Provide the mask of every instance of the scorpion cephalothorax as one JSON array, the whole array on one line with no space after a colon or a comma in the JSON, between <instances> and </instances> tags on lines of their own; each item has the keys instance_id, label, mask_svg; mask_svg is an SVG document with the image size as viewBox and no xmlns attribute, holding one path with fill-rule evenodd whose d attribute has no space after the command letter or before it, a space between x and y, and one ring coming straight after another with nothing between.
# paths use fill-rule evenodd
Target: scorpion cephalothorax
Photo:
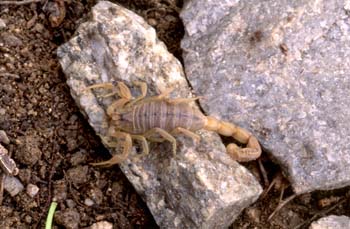
<instances>
[{"instance_id":1,"label":"scorpion cephalothorax","mask_svg":"<svg viewBox=\"0 0 350 229\"><path fill-rule=\"evenodd\" d=\"M102 137L104 141L109 147L117 147L121 143L107 140L110 137L124 140L122 144L123 148L122 154L114 155L110 160L98 163L94 163L94 165L103 165L108 166L119 163L127 159L132 147L132 140L137 140L142 143L143 155L148 154L149 150L147 140L151 141L160 142L166 140L171 142L174 156L176 153L176 140L173 136L180 133L190 137L198 142L201 138L192 131L203 129L214 131L224 136L231 136L239 142L243 144L247 144L246 148L242 148L233 143L227 145L227 151L232 158L238 161L248 161L257 159L261 153L261 148L256 138L246 130L228 122L221 121L213 117L206 116L199 111L190 106L189 102L196 100L198 98L169 98L168 96L172 90L169 89L157 96L150 97L146 97L147 89L146 83L142 82L134 82L134 85L141 87L141 95L133 99L129 89L123 82L118 82L116 86L111 83L103 83L90 86L86 89L101 88L117 89L115 91L102 97L108 97L116 94L121 98L111 104L107 109L107 114L110 119L110 125L107 138Z\"/></svg>"}]
</instances>

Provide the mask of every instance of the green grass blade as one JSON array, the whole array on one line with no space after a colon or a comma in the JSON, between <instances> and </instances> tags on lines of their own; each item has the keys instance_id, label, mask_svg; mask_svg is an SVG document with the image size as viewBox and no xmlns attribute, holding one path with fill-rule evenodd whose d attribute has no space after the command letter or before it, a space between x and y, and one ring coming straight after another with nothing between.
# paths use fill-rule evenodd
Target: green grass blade
<instances>
[{"instance_id":1,"label":"green grass blade","mask_svg":"<svg viewBox=\"0 0 350 229\"><path fill-rule=\"evenodd\" d=\"M50 206L49 210L45 224L45 229L52 229L52 224L55 211L57 206L57 202L52 202Z\"/></svg>"}]
</instances>

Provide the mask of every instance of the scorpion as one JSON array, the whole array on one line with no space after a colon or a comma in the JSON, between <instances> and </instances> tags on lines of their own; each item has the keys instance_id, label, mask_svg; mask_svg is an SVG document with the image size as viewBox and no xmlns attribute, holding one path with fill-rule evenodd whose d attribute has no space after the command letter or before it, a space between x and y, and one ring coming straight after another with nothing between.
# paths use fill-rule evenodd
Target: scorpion
<instances>
[{"instance_id":1,"label":"scorpion","mask_svg":"<svg viewBox=\"0 0 350 229\"><path fill-rule=\"evenodd\" d=\"M228 144L226 148L228 154L235 160L240 162L244 162L257 159L261 154L261 147L256 137L246 130L231 123L219 120L214 117L206 116L197 109L190 106L190 102L197 100L199 97L189 98L169 98L169 94L173 91L173 87L168 89L158 95L150 97L146 97L147 93L147 83L139 81L134 81L133 85L141 89L141 93L137 98L132 97L130 90L125 83L120 81L115 85L112 83L99 83L86 87L87 90L98 88L104 88L111 89L114 91L101 97L118 95L120 98L109 105L106 110L107 115L109 119L109 126L106 137L101 136L102 140L108 147L114 148L121 146L122 150L121 154L114 155L110 160L91 164L102 166L111 166L122 162L127 159L132 148L132 141L135 140L141 143L142 152L139 156L147 155L149 152L148 140L152 142L158 142L169 141L172 145L172 152L175 157L177 147L175 135L182 134L191 138L197 142L201 139L194 131L202 129L216 132L224 136L231 136L238 142L242 144L246 144L246 148L243 148L234 143ZM119 142L107 140L113 138L119 139Z\"/></svg>"}]
</instances>

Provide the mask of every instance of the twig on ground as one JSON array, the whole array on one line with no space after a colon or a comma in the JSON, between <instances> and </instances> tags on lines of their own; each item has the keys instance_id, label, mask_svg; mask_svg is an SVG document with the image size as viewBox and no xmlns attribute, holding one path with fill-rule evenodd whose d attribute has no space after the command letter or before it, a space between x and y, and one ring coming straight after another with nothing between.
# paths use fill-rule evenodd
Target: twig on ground
<instances>
[{"instance_id":1,"label":"twig on ground","mask_svg":"<svg viewBox=\"0 0 350 229\"><path fill-rule=\"evenodd\" d=\"M4 183L5 176L2 172L0 175L0 206L2 205L3 197Z\"/></svg>"},{"instance_id":2,"label":"twig on ground","mask_svg":"<svg viewBox=\"0 0 350 229\"><path fill-rule=\"evenodd\" d=\"M287 188L289 185L284 183L284 178L281 172L278 172L276 176L273 179L266 189L263 192L260 198L262 199L266 197L270 190L274 187L277 189L284 191L283 189ZM283 196L283 193L282 194Z\"/></svg>"},{"instance_id":3,"label":"twig on ground","mask_svg":"<svg viewBox=\"0 0 350 229\"><path fill-rule=\"evenodd\" d=\"M280 203L279 204L275 210L273 212L268 218L268 221L270 221L273 216L288 203L292 200L298 195L296 194L294 194L292 195L282 202Z\"/></svg>"},{"instance_id":4,"label":"twig on ground","mask_svg":"<svg viewBox=\"0 0 350 229\"><path fill-rule=\"evenodd\" d=\"M284 194L285 188L283 184L282 183L282 188L280 194L278 205L279 204L282 202Z\"/></svg>"},{"instance_id":5,"label":"twig on ground","mask_svg":"<svg viewBox=\"0 0 350 229\"><path fill-rule=\"evenodd\" d=\"M3 77L10 77L15 79L19 79L21 77L19 75L10 73L0 73L0 76ZM0 2L0 6L2 3L4 2Z\"/></svg>"},{"instance_id":6,"label":"twig on ground","mask_svg":"<svg viewBox=\"0 0 350 229\"><path fill-rule=\"evenodd\" d=\"M265 189L262 194L260 198L262 199L266 197L269 192L275 184L277 182L276 179L273 179L273 180L268 187L268 188Z\"/></svg>"},{"instance_id":7,"label":"twig on ground","mask_svg":"<svg viewBox=\"0 0 350 229\"><path fill-rule=\"evenodd\" d=\"M0 1L0 5L11 5L9 4L16 5L23 5L33 3L39 2L42 0L24 0L20 1Z\"/></svg>"},{"instance_id":8,"label":"twig on ground","mask_svg":"<svg viewBox=\"0 0 350 229\"><path fill-rule=\"evenodd\" d=\"M263 164L260 158L259 157L258 162L259 168L263 178L264 182L265 189L267 187L269 187L269 182L268 178L267 173Z\"/></svg>"}]
</instances>

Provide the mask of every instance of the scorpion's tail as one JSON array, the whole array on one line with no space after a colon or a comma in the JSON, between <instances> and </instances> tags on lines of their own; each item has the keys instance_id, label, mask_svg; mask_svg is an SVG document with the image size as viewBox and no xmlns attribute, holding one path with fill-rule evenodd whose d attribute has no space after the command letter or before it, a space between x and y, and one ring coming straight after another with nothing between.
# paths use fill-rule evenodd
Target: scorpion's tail
<instances>
[{"instance_id":1,"label":"scorpion's tail","mask_svg":"<svg viewBox=\"0 0 350 229\"><path fill-rule=\"evenodd\" d=\"M242 148L233 143L227 144L227 151L232 158L237 161L244 162L254 160L261 156L261 148L257 138L250 133L246 130L228 122L221 121L213 117L208 116L206 125L205 129L217 132L221 135L226 136L232 136L234 139L243 144L246 144L246 148Z\"/></svg>"}]
</instances>

